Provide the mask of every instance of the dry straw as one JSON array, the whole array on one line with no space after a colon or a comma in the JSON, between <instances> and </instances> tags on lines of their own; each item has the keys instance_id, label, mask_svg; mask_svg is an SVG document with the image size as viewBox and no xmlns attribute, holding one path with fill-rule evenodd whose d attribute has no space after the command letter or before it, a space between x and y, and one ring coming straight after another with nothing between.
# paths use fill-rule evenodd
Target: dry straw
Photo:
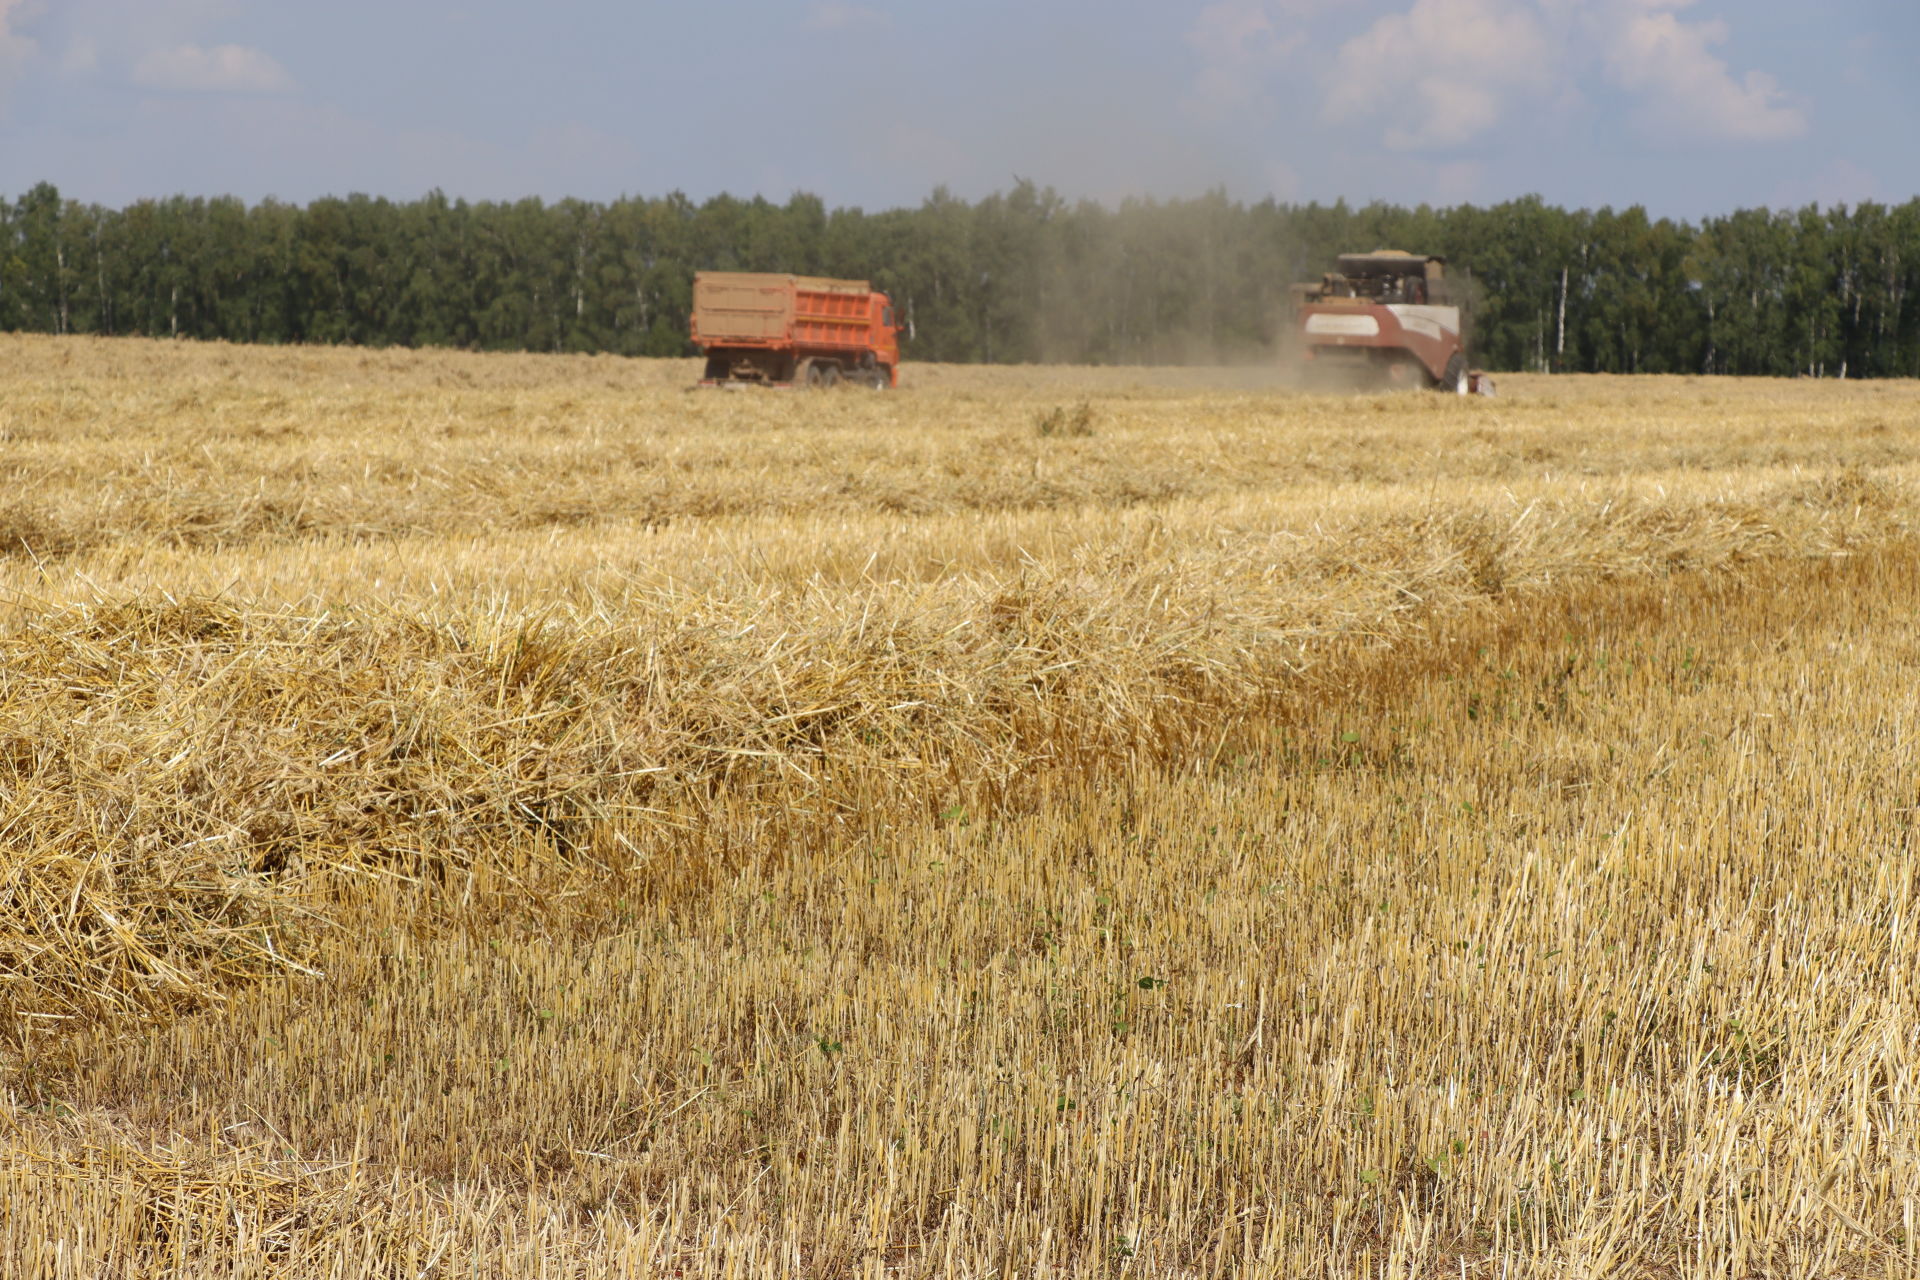
<instances>
[{"instance_id":1,"label":"dry straw","mask_svg":"<svg viewBox=\"0 0 1920 1280\"><path fill-rule=\"evenodd\" d=\"M675 364L12 340L0 537L0 1001L12 1070L5 1165L15 1274L214 1273L248 1241L263 1273L766 1272L1456 1274L1892 1272L1912 1168L1872 1092L1906 1078L1883 875L1835 856L1869 844L1902 866L1887 745L1904 739L1888 686L1852 656L1892 644L1920 478L1912 387L1519 379L1496 401L1308 398L1176 372L926 370L921 388L890 397L699 396ZM1849 710L1872 718L1840 764L1814 762ZM1816 981L1791 932L1855 957ZM1035 428L1062 402L1086 405L1092 434ZM1807 623L1777 646L1776 607Z\"/></svg>"},{"instance_id":2,"label":"dry straw","mask_svg":"<svg viewBox=\"0 0 1920 1280\"><path fill-rule=\"evenodd\" d=\"M5 1006L16 1033L107 1013L153 1012L204 1001L235 980L308 968L328 912L321 898L369 874L448 882L503 843L539 839L559 855L615 867L670 844L719 795L747 795L819 820L873 806L910 812L1009 803L1038 769L1107 770L1131 762L1175 762L1207 752L1225 729L1344 643L1389 639L1435 611L1549 583L1727 565L1768 555L1824 555L1904 529L1904 491L1874 480L1870 503L1842 507L1800 482L1735 503L1616 502L1354 520L1311 537L1244 536L1119 561L1111 551L983 581L793 588L725 599L635 591L608 617L496 615L459 610L395 620L248 610L211 599L50 607L0 642L9 725L0 762L10 786L8 883L16 920Z\"/></svg>"}]
</instances>

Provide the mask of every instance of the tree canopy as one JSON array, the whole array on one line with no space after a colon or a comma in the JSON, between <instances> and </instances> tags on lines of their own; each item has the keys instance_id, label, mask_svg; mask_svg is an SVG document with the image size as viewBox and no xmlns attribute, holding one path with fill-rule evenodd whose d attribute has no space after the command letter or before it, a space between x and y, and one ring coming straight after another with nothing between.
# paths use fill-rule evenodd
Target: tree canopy
<instances>
[{"instance_id":1,"label":"tree canopy","mask_svg":"<svg viewBox=\"0 0 1920 1280\"><path fill-rule=\"evenodd\" d=\"M65 199L47 182L0 203L0 330L185 337L263 343L341 343L655 355L686 355L692 274L699 269L764 270L868 279L890 293L912 325L912 357L961 362L1187 363L1256 358L1276 348L1288 326L1289 285L1317 278L1337 254L1388 246L1445 255L1472 301L1473 358L1490 369L1771 375L1920 376L1920 203L1734 212L1695 224L1652 218L1641 208L1564 211L1533 196L1488 207L1244 203L1217 192L1186 200L1076 203L1027 181L973 202L938 188L917 207L870 213L799 193L784 203L722 195L697 203L678 193L609 202L467 202L436 192L409 203L358 195L292 204L178 196L112 209Z\"/></svg>"}]
</instances>

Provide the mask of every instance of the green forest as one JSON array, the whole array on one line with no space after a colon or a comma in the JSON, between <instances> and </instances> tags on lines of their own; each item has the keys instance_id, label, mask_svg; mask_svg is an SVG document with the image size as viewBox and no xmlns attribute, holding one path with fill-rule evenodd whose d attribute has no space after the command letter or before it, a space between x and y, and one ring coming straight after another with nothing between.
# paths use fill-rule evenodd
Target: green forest
<instances>
[{"instance_id":1,"label":"green forest","mask_svg":"<svg viewBox=\"0 0 1920 1280\"><path fill-rule=\"evenodd\" d=\"M869 279L890 293L911 324L910 358L963 362L1199 363L1268 359L1286 333L1289 284L1318 278L1338 253L1390 247L1445 255L1471 302L1473 359L1488 369L1848 377L1920 376L1920 203L1734 212L1695 224L1651 217L1641 208L1564 211L1533 196L1489 207L1244 203L1218 192L1186 200L1077 203L1027 181L973 202L939 188L918 206L870 213L799 194L783 203L727 196L470 203L435 192L409 203L358 195L296 204L178 196L114 209L67 199L46 182L0 204L0 330L175 337L257 343L337 343L651 355L686 355L692 273L701 269L766 270Z\"/></svg>"}]
</instances>

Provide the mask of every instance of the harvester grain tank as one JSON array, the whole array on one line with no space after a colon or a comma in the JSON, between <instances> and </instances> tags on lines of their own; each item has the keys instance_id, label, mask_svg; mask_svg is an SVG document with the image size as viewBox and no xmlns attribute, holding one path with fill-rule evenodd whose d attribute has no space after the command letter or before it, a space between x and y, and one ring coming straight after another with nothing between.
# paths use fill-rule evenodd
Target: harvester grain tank
<instances>
[{"instance_id":1,"label":"harvester grain tank","mask_svg":"<svg viewBox=\"0 0 1920 1280\"><path fill-rule=\"evenodd\" d=\"M1309 374L1338 376L1362 385L1427 386L1463 394L1479 389L1480 375L1468 368L1461 311L1446 275L1443 257L1377 249L1373 253L1340 255L1337 271L1326 274L1317 284L1294 285L1299 340Z\"/></svg>"},{"instance_id":2,"label":"harvester grain tank","mask_svg":"<svg viewBox=\"0 0 1920 1280\"><path fill-rule=\"evenodd\" d=\"M842 382L879 389L897 386L900 359L899 328L889 297L872 289L868 282L770 273L698 272L694 279L691 338L707 357L702 385L830 387Z\"/></svg>"}]
</instances>

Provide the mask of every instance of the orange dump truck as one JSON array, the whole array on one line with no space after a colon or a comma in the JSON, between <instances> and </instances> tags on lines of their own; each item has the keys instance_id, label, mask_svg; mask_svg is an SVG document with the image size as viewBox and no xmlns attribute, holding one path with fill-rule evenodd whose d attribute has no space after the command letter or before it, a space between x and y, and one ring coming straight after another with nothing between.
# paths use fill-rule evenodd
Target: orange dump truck
<instances>
[{"instance_id":1,"label":"orange dump truck","mask_svg":"<svg viewBox=\"0 0 1920 1280\"><path fill-rule=\"evenodd\" d=\"M842 381L878 389L897 386L900 355L897 319L889 299L865 282L768 273L698 272L694 280L691 338L707 357L702 385L747 385L827 387Z\"/></svg>"}]
</instances>

